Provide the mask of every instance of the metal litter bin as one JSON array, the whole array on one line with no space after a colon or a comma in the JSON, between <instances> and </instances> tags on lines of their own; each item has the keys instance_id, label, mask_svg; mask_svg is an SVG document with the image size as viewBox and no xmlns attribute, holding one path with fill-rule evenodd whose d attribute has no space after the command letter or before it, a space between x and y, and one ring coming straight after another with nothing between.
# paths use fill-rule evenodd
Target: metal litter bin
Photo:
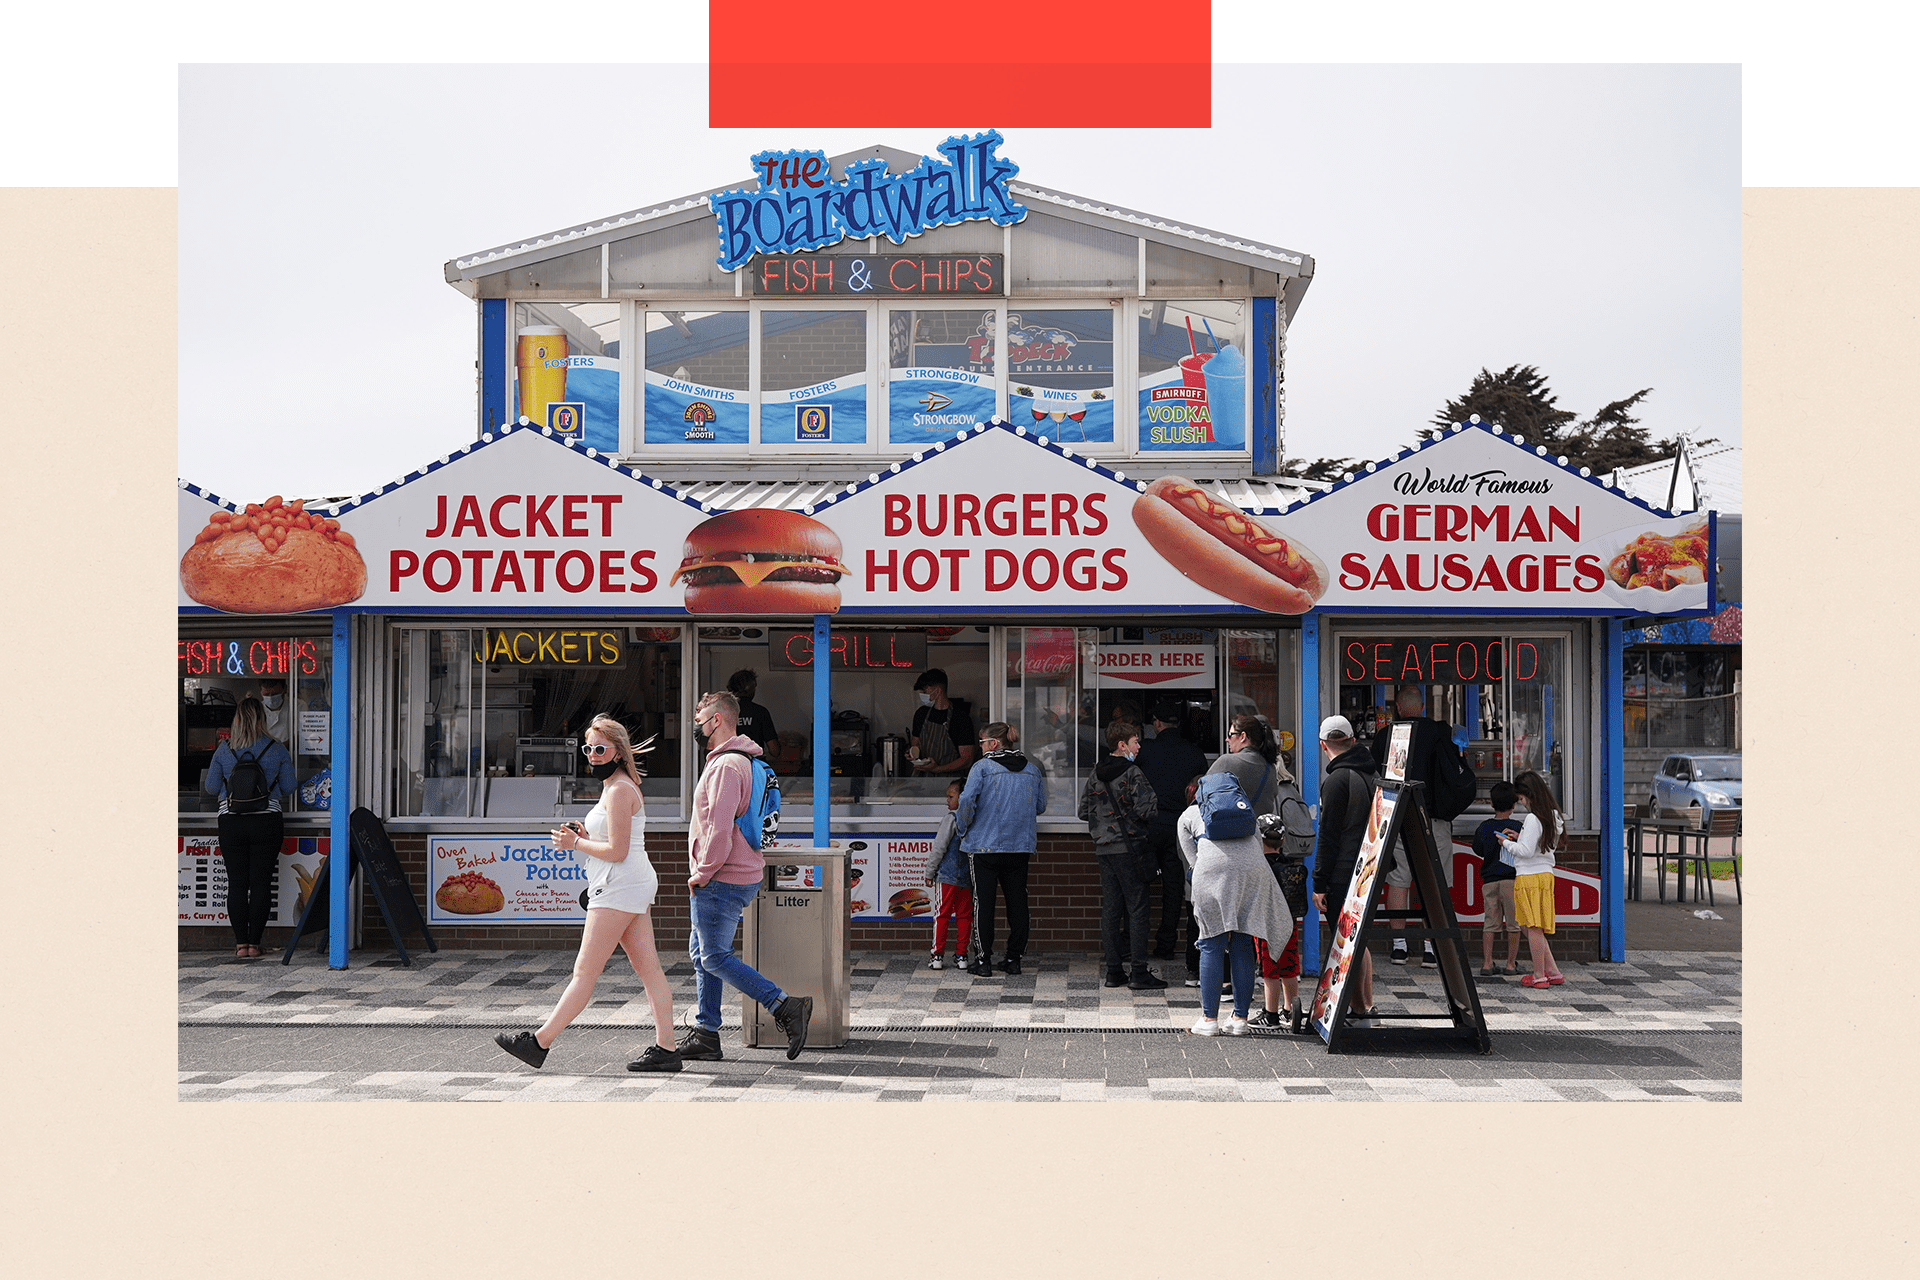
<instances>
[{"instance_id":1,"label":"metal litter bin","mask_svg":"<svg viewBox=\"0 0 1920 1280\"><path fill-rule=\"evenodd\" d=\"M742 919L742 959L789 994L814 998L807 1048L839 1048L850 1039L850 866L845 848L795 847L767 849L766 878ZM743 1040L748 1047L784 1046L785 1038L768 1011L753 1000L742 997Z\"/></svg>"}]
</instances>

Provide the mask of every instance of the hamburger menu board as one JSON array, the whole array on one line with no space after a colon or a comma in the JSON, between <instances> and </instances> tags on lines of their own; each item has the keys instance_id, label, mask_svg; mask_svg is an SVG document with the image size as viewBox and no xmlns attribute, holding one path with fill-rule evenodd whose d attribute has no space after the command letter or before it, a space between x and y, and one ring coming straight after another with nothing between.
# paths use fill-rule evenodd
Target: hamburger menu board
<instances>
[{"instance_id":1,"label":"hamburger menu board","mask_svg":"<svg viewBox=\"0 0 1920 1280\"><path fill-rule=\"evenodd\" d=\"M1298 615L1314 608L1569 614L1680 613L1709 607L1714 532L1710 513L1667 518L1484 427L1465 428L1283 511L1246 512L1207 484L1172 475L1141 484L1024 430L1004 426L972 428L798 510L776 505L714 511L637 470L525 427L505 431L341 507L312 510L282 494L238 505L182 488L180 606L234 613L284 613L333 609L487 612L590 610L673 617L953 614L956 609L1126 615L1147 608ZM799 501L798 492L774 485L762 501Z\"/></svg>"},{"instance_id":2,"label":"hamburger menu board","mask_svg":"<svg viewBox=\"0 0 1920 1280\"><path fill-rule=\"evenodd\" d=\"M930 921L938 890L925 885L925 875L932 853L932 833L886 835L862 832L834 834L833 841L847 849L852 883L849 912L855 920L911 920Z\"/></svg>"}]
</instances>

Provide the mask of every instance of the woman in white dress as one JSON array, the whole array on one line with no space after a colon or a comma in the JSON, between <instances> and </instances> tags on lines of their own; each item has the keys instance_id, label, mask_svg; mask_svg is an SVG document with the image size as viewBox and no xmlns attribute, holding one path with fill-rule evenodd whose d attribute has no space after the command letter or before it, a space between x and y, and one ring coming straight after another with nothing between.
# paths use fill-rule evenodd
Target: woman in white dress
<instances>
[{"instance_id":1,"label":"woman in white dress","mask_svg":"<svg viewBox=\"0 0 1920 1280\"><path fill-rule=\"evenodd\" d=\"M572 977L547 1021L536 1032L501 1033L494 1038L501 1048L537 1069L542 1066L555 1039L589 1003L598 979L617 945L625 950L646 991L656 1027L656 1041L628 1070L679 1072L683 1063L675 1041L671 991L657 953L649 911L658 892L658 880L644 850L644 807L634 749L624 726L614 719L596 716L582 738L591 773L604 783L599 804L585 817L584 832L572 826L550 831L556 847L574 850L587 875L587 920Z\"/></svg>"}]
</instances>

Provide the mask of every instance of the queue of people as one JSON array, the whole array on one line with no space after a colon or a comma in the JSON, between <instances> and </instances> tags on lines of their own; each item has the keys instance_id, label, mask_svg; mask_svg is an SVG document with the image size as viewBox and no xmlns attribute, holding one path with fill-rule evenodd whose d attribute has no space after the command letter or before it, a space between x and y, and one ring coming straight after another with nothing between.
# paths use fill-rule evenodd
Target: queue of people
<instances>
[{"instance_id":1,"label":"queue of people","mask_svg":"<svg viewBox=\"0 0 1920 1280\"><path fill-rule=\"evenodd\" d=\"M1358 740L1346 716L1327 716L1318 732L1323 771L1317 824L1308 814L1270 726L1255 714L1232 717L1223 753L1211 761L1181 733L1179 707L1161 702L1146 732L1119 706L1104 730L1106 753L1090 772L1079 802L1100 874L1104 986L1150 992L1170 985L1148 963L1172 958L1187 919L1188 984L1202 991L1195 1035L1244 1034L1249 1026L1300 1028L1300 939L1309 896L1324 920L1343 900L1363 843L1386 735L1374 746ZM698 702L691 729L706 753L689 824L690 953L695 966L695 1023L677 1040L670 992L649 916L660 885L646 852L639 754L620 721L599 715L582 735L589 771L604 787L587 819L552 831L554 846L575 852L585 870L587 920L571 979L540 1028L495 1037L502 1049L537 1069L588 1001L614 950L625 951L655 1015L656 1041L628 1066L631 1071L678 1071L686 1061L719 1061L721 988L731 985L768 1009L795 1059L805 1046L814 1001L785 991L742 961L731 947L743 914L764 881L765 859L736 823L748 809L753 760L776 735L770 715L753 700L758 678L745 669ZM940 886L930 968L943 969L950 935L954 966L978 978L1019 974L1031 931L1028 873L1048 795L1044 775L1019 749L1015 726L996 720L975 735L964 705L948 699L946 673L931 668L918 679L911 754L917 772L951 776L926 883ZM1565 846L1566 822L1545 779L1531 771L1490 788L1493 815L1474 834L1486 904L1481 975L1516 974L1522 936L1532 961L1522 986L1537 990L1565 983L1552 954L1554 854ZM258 957L281 840L281 802L294 789L292 759L270 731L263 700L246 696L208 771L206 788L220 798L219 831L237 959ZM1435 776L1437 753L1455 749L1446 723L1426 717L1419 689L1408 685L1395 698L1400 718L1415 723L1406 773L1416 782ZM1405 906L1413 879L1405 841L1395 841L1384 876L1388 907ZM1234 795L1250 821L1231 830L1213 829L1195 795ZM1364 950L1356 965L1351 1017L1374 1017L1372 961ZM1435 846L1451 851L1451 822L1435 818ZM996 961L997 911L1003 906L1007 933ZM1406 964L1408 946L1396 937L1388 958ZM1508 934L1506 967L1494 964L1501 932ZM1151 908L1156 879L1161 897L1157 936ZM1222 1020L1218 1003L1230 993L1232 1010ZM1251 1013L1257 975L1262 1008Z\"/></svg>"}]
</instances>

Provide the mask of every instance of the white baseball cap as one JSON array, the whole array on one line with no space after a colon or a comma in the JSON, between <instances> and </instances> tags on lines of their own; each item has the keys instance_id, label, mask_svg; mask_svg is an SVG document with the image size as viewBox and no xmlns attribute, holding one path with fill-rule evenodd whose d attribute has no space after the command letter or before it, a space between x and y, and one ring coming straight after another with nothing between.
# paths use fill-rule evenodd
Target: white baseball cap
<instances>
[{"instance_id":1,"label":"white baseball cap","mask_svg":"<svg viewBox=\"0 0 1920 1280\"><path fill-rule=\"evenodd\" d=\"M1332 736L1351 738L1355 736L1351 722L1344 716L1336 715L1328 717L1321 722L1319 736L1323 741Z\"/></svg>"}]
</instances>

